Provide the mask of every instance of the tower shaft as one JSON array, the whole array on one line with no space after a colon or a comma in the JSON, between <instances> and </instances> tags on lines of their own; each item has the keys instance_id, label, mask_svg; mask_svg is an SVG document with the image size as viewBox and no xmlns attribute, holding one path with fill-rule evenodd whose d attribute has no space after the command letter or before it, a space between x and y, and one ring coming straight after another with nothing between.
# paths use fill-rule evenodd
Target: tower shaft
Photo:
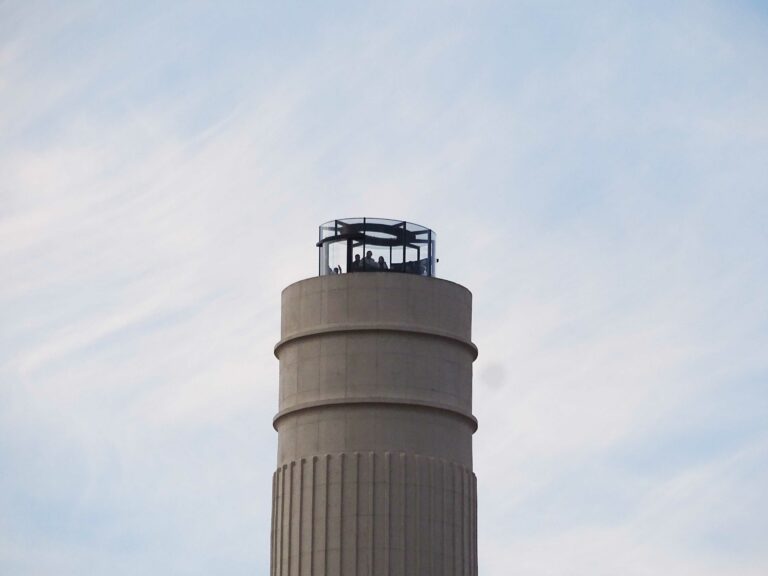
<instances>
[{"instance_id":1,"label":"tower shaft","mask_svg":"<svg viewBox=\"0 0 768 576\"><path fill-rule=\"evenodd\" d=\"M278 466L273 478L271 576L449 576L477 575L476 482L472 467L472 435L478 426L472 414L472 364L478 353L471 341L471 293L458 284L431 277L392 273L364 273L321 276L297 282L283 290L281 339L274 351L280 362L279 412L273 421L278 434Z\"/></svg>"}]
</instances>

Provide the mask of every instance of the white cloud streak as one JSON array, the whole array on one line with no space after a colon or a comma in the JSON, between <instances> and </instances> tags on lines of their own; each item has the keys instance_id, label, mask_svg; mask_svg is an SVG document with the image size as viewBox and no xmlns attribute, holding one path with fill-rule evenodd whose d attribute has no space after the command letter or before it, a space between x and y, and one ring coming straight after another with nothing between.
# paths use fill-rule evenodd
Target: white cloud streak
<instances>
[{"instance_id":1,"label":"white cloud streak","mask_svg":"<svg viewBox=\"0 0 768 576\"><path fill-rule=\"evenodd\" d=\"M483 574L763 574L768 564L760 536L765 534L766 430L766 242L768 125L765 14L747 4L617 5L514 4L370 6L295 14L290 7L134 8L111 15L101 4L0 6L0 73L0 376L0 471L0 529L0 572L7 574L263 573L268 560L269 488L274 456L277 365L271 351L279 331L279 293L283 286L315 272L315 226L329 218L360 215L407 218L438 230L441 276L466 284L475 294L477 464L480 487L480 549Z\"/></svg>"}]
</instances>

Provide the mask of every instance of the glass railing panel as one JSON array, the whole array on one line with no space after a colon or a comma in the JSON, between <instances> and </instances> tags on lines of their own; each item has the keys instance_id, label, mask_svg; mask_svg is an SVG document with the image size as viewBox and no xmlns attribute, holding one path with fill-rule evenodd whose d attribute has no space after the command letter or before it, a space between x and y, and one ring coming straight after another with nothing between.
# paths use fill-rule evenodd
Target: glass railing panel
<instances>
[{"instance_id":1,"label":"glass railing panel","mask_svg":"<svg viewBox=\"0 0 768 576\"><path fill-rule=\"evenodd\" d=\"M397 220L374 218L346 218L324 223L320 228L318 245L319 249L319 275L338 274L356 272L399 272L422 275L435 275L436 262L435 235L430 229L420 225Z\"/></svg>"}]
</instances>

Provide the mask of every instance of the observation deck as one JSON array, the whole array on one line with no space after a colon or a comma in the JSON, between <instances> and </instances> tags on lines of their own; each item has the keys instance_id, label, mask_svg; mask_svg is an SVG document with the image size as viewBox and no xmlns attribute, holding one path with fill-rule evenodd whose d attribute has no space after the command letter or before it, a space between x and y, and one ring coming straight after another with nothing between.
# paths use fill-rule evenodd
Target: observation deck
<instances>
[{"instance_id":1,"label":"observation deck","mask_svg":"<svg viewBox=\"0 0 768 576\"><path fill-rule=\"evenodd\" d=\"M402 273L426 276L436 276L436 233L424 226L400 220L373 218L347 218L329 221L319 226L319 240L317 244L319 252L319 276L363 272L387 272Z\"/></svg>"}]
</instances>

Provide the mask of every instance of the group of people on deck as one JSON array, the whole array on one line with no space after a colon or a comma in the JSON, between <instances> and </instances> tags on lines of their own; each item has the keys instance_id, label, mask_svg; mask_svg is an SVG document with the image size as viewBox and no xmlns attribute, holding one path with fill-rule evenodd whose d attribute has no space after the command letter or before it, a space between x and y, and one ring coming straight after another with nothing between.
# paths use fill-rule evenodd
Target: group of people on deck
<instances>
[{"instance_id":1,"label":"group of people on deck","mask_svg":"<svg viewBox=\"0 0 768 576\"><path fill-rule=\"evenodd\" d=\"M389 267L383 256L380 256L377 262L373 257L372 251L368 250L364 259L360 254L356 254L354 260L351 264L349 272L366 271L388 271ZM333 274L342 274L343 271L340 265L333 268Z\"/></svg>"},{"instance_id":2,"label":"group of people on deck","mask_svg":"<svg viewBox=\"0 0 768 576\"><path fill-rule=\"evenodd\" d=\"M409 274L428 275L429 268L428 267L429 263L428 259L424 259L398 263L392 263L390 267L384 257L380 256L377 261L373 257L372 251L368 251L363 259L360 254L355 254L354 258L349 267L348 272L352 273L357 272L384 271L404 272ZM328 266L326 274L343 274L344 272L341 265L337 265L332 269Z\"/></svg>"},{"instance_id":3,"label":"group of people on deck","mask_svg":"<svg viewBox=\"0 0 768 576\"><path fill-rule=\"evenodd\" d=\"M368 250L365 257L362 260L360 254L356 254L351 266L351 271L374 270L388 270L389 268L383 256L380 256L376 262L373 257L372 251Z\"/></svg>"}]
</instances>

